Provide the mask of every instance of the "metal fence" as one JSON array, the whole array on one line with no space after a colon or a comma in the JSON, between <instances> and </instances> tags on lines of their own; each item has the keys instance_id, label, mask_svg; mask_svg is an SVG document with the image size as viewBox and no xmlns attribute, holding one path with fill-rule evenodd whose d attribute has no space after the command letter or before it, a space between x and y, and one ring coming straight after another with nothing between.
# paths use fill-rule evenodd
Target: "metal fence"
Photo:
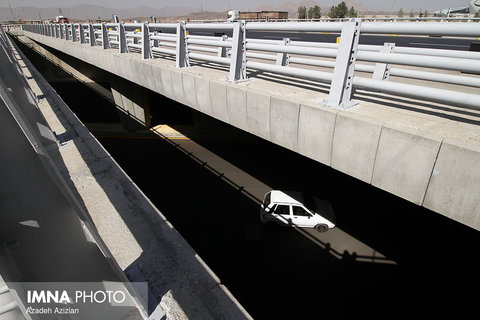
<instances>
[{"instance_id":1,"label":"metal fence","mask_svg":"<svg viewBox=\"0 0 480 320\"><path fill-rule=\"evenodd\" d=\"M357 88L456 106L480 110L480 96L476 90L480 84L480 52L402 47L389 42L382 45L359 45L359 37L364 34L469 37L473 40L480 37L480 23L423 22L418 24L410 22L365 22L360 19L353 19L349 21L327 22L277 22L273 23L240 21L227 23L126 23L25 25L23 30L91 46L100 46L104 49L116 49L119 53L136 52L144 59L153 59L159 57L174 58L177 69L189 67L192 62L207 62L206 66L221 65L228 69L228 81L235 82L247 80L247 71L259 71L325 83L330 86L328 98L324 103L332 107L345 108L350 107L353 90ZM341 34L339 43L295 41L287 38L281 40L247 39L248 31L315 33L327 32ZM413 83L391 81L391 76L414 79ZM189 35L197 31L206 32L212 35ZM444 83L453 85L446 89L434 83Z\"/></svg>"}]
</instances>

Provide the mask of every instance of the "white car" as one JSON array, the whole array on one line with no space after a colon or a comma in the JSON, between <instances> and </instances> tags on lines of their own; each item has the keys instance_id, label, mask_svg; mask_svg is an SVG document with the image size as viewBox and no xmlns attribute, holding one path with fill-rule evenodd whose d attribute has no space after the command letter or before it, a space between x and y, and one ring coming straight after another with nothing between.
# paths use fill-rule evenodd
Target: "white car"
<instances>
[{"instance_id":1,"label":"white car","mask_svg":"<svg viewBox=\"0 0 480 320\"><path fill-rule=\"evenodd\" d=\"M273 222L285 226L313 228L320 232L324 232L335 227L335 219L332 208L327 201L314 198L305 200L301 193L291 192L285 192L277 190L273 190L266 194L260 210L260 219L262 223Z\"/></svg>"}]
</instances>

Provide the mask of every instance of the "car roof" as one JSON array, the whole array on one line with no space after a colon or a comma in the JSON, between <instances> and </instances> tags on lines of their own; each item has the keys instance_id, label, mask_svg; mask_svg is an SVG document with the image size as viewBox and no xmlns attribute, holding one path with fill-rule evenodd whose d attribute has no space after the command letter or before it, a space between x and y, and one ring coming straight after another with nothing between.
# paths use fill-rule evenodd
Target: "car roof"
<instances>
[{"instance_id":1,"label":"car roof","mask_svg":"<svg viewBox=\"0 0 480 320\"><path fill-rule=\"evenodd\" d=\"M271 201L277 203L287 203L291 204L302 205L303 197L303 196L300 192L284 191L277 190L273 190L272 192L271 190Z\"/></svg>"}]
</instances>

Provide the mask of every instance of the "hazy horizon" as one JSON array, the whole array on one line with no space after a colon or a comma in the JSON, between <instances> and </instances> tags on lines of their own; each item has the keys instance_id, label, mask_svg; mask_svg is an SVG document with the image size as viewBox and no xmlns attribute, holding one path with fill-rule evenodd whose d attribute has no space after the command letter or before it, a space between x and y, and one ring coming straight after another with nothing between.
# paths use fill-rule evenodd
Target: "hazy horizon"
<instances>
[{"instance_id":1,"label":"hazy horizon","mask_svg":"<svg viewBox=\"0 0 480 320\"><path fill-rule=\"evenodd\" d=\"M8 8L9 4L13 8L27 7L48 8L66 8L78 5L93 5L111 8L117 8L121 9L142 7L143 6L155 8L172 7L186 7L202 9L205 11L223 11L232 9L247 10L254 10L258 7L264 5L270 5L277 8L284 3L302 3L308 6L317 4L323 7L327 7L338 4L342 0L323 0L319 1L309 0L298 1L286 0L243 0L239 6L234 0L225 1L221 0L204 0L200 1L192 0L164 0L160 2L156 0L138 0L134 2L125 0L104 0L100 3L91 3L94 1L70 0L0 0L0 7ZM353 2L371 11L398 11L401 7L404 11L417 10L427 10L432 11L450 7L465 7L469 5L470 0L439 0L435 1L427 0L389 0L385 1L375 0L357 0Z\"/></svg>"}]
</instances>

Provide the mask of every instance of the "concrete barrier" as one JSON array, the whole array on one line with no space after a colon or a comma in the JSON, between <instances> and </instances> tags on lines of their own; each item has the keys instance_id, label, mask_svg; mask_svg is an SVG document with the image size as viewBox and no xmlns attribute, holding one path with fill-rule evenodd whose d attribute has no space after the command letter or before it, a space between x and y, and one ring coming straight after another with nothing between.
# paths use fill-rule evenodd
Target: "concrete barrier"
<instances>
[{"instance_id":1,"label":"concrete barrier","mask_svg":"<svg viewBox=\"0 0 480 320\"><path fill-rule=\"evenodd\" d=\"M423 206L436 212L440 212L456 220L478 229L480 222L480 145L474 146L470 144L460 144L456 141L445 139L441 145L434 169L432 173L425 199Z\"/></svg>"},{"instance_id":2,"label":"concrete barrier","mask_svg":"<svg viewBox=\"0 0 480 320\"><path fill-rule=\"evenodd\" d=\"M392 193L417 204L422 206L423 200L436 159L443 138L430 133L415 131L404 127L388 124L383 126L376 155L374 171L372 181L373 185Z\"/></svg>"},{"instance_id":3,"label":"concrete barrier","mask_svg":"<svg viewBox=\"0 0 480 320\"><path fill-rule=\"evenodd\" d=\"M375 163L375 158L382 125L381 121L374 118L356 114L349 112L341 112L337 114L333 139L332 156L331 164L333 168L346 173L370 184Z\"/></svg>"}]
</instances>

